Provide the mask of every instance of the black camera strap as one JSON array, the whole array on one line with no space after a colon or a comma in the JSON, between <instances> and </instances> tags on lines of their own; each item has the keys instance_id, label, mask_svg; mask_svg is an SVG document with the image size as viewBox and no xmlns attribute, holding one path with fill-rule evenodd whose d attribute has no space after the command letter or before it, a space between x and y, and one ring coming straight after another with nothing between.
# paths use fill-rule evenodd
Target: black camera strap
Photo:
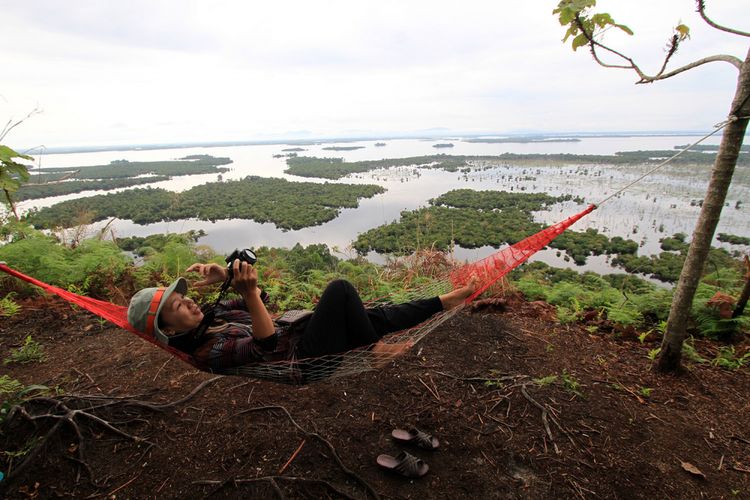
<instances>
[{"instance_id":1,"label":"black camera strap","mask_svg":"<svg viewBox=\"0 0 750 500\"><path fill-rule=\"evenodd\" d=\"M196 341L203 336L215 318L215 312L217 307L223 300L230 286L232 278L230 275L224 282L221 287L218 296L212 305L205 304L202 308L204 315L202 321L191 336Z\"/></svg>"}]
</instances>

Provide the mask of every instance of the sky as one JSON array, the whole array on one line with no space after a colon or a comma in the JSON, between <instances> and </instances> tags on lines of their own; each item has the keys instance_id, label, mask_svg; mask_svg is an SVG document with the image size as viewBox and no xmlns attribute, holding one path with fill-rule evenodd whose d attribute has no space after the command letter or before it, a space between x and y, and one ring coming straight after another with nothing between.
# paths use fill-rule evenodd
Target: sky
<instances>
[{"instance_id":1,"label":"sky","mask_svg":"<svg viewBox=\"0 0 750 500\"><path fill-rule=\"evenodd\" d=\"M245 141L292 138L383 136L432 133L461 134L651 131L706 131L726 117L736 88L737 70L728 63L715 62L651 85L636 85L633 71L601 68L583 48L575 52L561 41L565 32L552 12L558 1L410 0L246 1L138 0L0 0L3 24L0 34L0 122L19 120L35 109L40 110L11 132L3 142L15 148L215 141ZM729 54L745 60L750 39L711 29L699 18L692 0L599 0L596 10L609 13L636 33L631 37L610 29L603 41L634 58L647 73L657 71L673 27L683 22L691 28L691 36L672 60L673 68L713 54ZM745 0L709 0L706 12L717 23L750 32L750 11Z\"/></svg>"}]
</instances>

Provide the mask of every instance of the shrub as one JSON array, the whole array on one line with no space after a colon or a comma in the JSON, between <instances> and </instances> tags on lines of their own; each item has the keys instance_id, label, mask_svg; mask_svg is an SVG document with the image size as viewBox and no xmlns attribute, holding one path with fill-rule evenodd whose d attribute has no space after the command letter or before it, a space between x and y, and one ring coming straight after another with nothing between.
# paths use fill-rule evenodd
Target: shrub
<instances>
[{"instance_id":1,"label":"shrub","mask_svg":"<svg viewBox=\"0 0 750 500\"><path fill-rule=\"evenodd\" d=\"M670 310L673 294L672 290L662 289L657 289L653 288L644 294L638 294L628 295L632 302L643 317L652 322L656 323L667 319Z\"/></svg>"},{"instance_id":2,"label":"shrub","mask_svg":"<svg viewBox=\"0 0 750 500\"><path fill-rule=\"evenodd\" d=\"M66 288L72 285L80 287L88 277L89 286L102 293L107 289L106 285L118 281L130 261L112 242L102 241L93 239L85 240L77 248L68 248L58 243L55 239L37 231L33 231L24 238L12 242L0 247L0 260L7 261L11 267L45 282ZM21 289L28 293L35 289L30 285ZM5 277L1 279L9 283L12 278ZM15 286L19 283L14 280Z\"/></svg>"}]
</instances>

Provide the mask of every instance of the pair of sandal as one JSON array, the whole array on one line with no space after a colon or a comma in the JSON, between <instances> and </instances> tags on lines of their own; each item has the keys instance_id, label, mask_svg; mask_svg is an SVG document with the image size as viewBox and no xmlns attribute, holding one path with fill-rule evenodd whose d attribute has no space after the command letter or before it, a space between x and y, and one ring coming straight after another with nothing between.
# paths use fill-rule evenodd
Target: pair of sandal
<instances>
[{"instance_id":1,"label":"pair of sandal","mask_svg":"<svg viewBox=\"0 0 750 500\"><path fill-rule=\"evenodd\" d=\"M429 466L421 459L405 451L401 451L398 455L394 456L382 454L377 457L377 463L385 469L409 478L419 478L425 475L429 471ZM409 444L425 450L436 450L439 446L439 442L437 438L415 428L409 430L397 429L392 430L392 438L398 442Z\"/></svg>"}]
</instances>

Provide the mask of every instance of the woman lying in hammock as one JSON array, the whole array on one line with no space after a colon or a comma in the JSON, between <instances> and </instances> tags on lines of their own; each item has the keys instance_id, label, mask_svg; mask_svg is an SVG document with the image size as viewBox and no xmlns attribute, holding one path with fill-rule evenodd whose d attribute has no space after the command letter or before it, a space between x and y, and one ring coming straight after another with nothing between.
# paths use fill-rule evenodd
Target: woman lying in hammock
<instances>
[{"instance_id":1,"label":"woman lying in hammock","mask_svg":"<svg viewBox=\"0 0 750 500\"><path fill-rule=\"evenodd\" d=\"M434 298L416 300L402 304L365 308L355 288L345 280L333 280L326 288L309 320L299 329L277 324L266 309L258 283L257 271L251 264L234 260L232 286L243 298L222 303L216 308L214 321L200 338L195 339L195 334L204 316L200 307L186 295L188 286L185 278L179 278L167 288L148 288L140 290L131 299L128 311L128 321L137 329L153 336L159 341L179 348L193 355L200 364L213 369L229 368L262 361L276 361L318 357L338 353L373 344L371 351L377 366L406 351L411 345L407 343L384 344L380 339L386 334L415 326L440 311L452 309L466 300L476 289L475 282ZM217 264L193 264L186 271L199 273L203 278L194 285L201 286L225 282L228 269Z\"/></svg>"}]
</instances>

